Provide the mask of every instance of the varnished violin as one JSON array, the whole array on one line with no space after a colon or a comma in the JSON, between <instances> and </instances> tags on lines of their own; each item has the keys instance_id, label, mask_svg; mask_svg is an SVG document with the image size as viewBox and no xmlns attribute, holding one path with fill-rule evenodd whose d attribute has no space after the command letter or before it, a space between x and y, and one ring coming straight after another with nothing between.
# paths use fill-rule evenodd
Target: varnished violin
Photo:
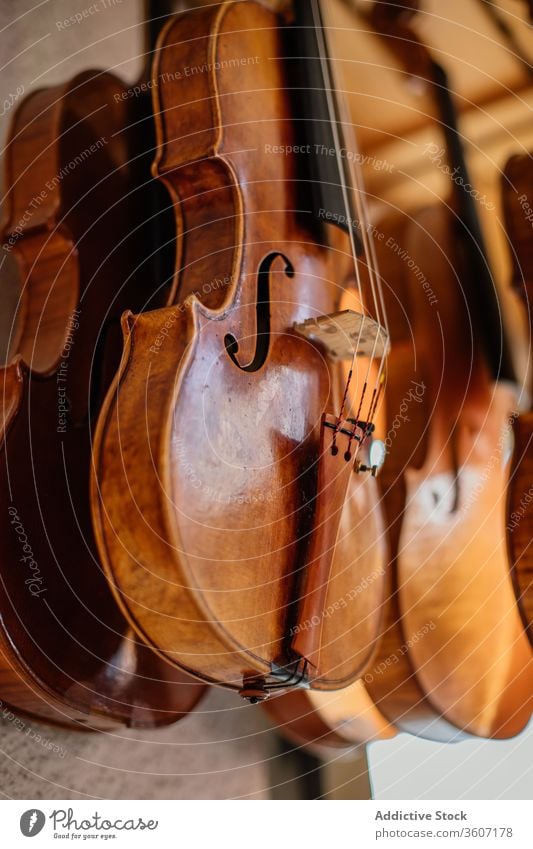
<instances>
[{"instance_id":1,"label":"varnished violin","mask_svg":"<svg viewBox=\"0 0 533 849\"><path fill-rule=\"evenodd\" d=\"M23 99L14 117L6 150L6 207L0 255L3 285L8 286L8 269L19 290L19 309L12 328L7 364L2 368L0 487L1 498L0 597L0 699L15 708L40 718L78 727L108 729L118 725L155 726L175 721L196 705L205 688L155 656L132 630L115 603L99 564L90 520L89 483L92 431L98 409L121 356L119 318L126 306L141 308L160 302L157 290L147 285L150 199L144 187L148 182L143 124L122 83L110 73L84 72L60 87L35 91Z\"/></svg>"},{"instance_id":2,"label":"varnished violin","mask_svg":"<svg viewBox=\"0 0 533 849\"><path fill-rule=\"evenodd\" d=\"M524 405L525 409L514 417L513 426L514 444L512 467L509 484L507 535L508 545L511 558L512 574L517 599L529 639L533 643L533 468L533 412ZM505 226L509 239L510 255L512 271L511 283L522 299L526 312L530 352L531 348L531 299L533 292L533 210L531 202L533 195L533 159L530 153L513 155L507 162L502 175L502 194Z\"/></svg>"},{"instance_id":3,"label":"varnished violin","mask_svg":"<svg viewBox=\"0 0 533 849\"><path fill-rule=\"evenodd\" d=\"M437 118L443 131L449 172L458 178L452 182L449 205L438 204L409 214L387 213L376 224L388 237L376 246L384 279L391 279L389 310L392 346L386 400L392 448L381 478L393 561L385 634L376 657L362 679L381 714L398 728L437 740L458 740L464 732L489 737L509 737L521 730L530 718L533 674L531 655L513 597L506 541L507 508L506 499L513 425L519 389L476 209L453 104L444 69L437 65L403 14L377 4L378 16L372 19L408 70L433 91ZM392 426L405 401L407 423L396 429ZM409 398L413 381L426 387L419 399ZM398 251L386 249L388 242L399 246ZM435 123L435 139L441 140Z\"/></svg>"},{"instance_id":4,"label":"varnished violin","mask_svg":"<svg viewBox=\"0 0 533 849\"><path fill-rule=\"evenodd\" d=\"M93 518L101 559L120 607L136 632L166 661L205 680L235 689L252 701L264 700L271 691L296 687L330 690L348 685L366 668L379 633L384 567L382 525L374 474L382 460L379 443L373 440L373 421L381 395L388 336L379 280L365 227L364 193L353 168L354 151L336 93L320 2L296 2L296 18L289 25L256 2L228 2L179 15L163 30L157 48L152 80L157 131L155 173L164 183L174 204L176 223L175 306L123 317L124 351L119 371L100 414L94 447ZM344 288L354 287L358 308L338 313ZM352 363L347 379L341 361L346 355Z\"/></svg>"}]
</instances>

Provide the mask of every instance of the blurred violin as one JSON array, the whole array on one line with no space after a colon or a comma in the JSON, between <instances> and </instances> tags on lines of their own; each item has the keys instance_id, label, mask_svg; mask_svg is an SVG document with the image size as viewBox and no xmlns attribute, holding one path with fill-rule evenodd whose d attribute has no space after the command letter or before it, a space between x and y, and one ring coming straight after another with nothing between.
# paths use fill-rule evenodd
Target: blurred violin
<instances>
[{"instance_id":1,"label":"blurred violin","mask_svg":"<svg viewBox=\"0 0 533 849\"><path fill-rule=\"evenodd\" d=\"M517 599L529 639L533 642L533 417L531 409L516 416L513 423L514 447L509 487L507 538L511 558L512 572ZM502 175L502 193L505 225L509 240L513 285L525 305L531 352L531 300L533 293L533 159L530 153L513 155L507 162ZM531 360L528 368L531 375Z\"/></svg>"},{"instance_id":2,"label":"blurred violin","mask_svg":"<svg viewBox=\"0 0 533 849\"><path fill-rule=\"evenodd\" d=\"M16 286L20 305L12 328L7 363L1 370L2 387L0 453L1 542L0 547L0 698L18 710L61 723L103 729L119 726L157 726L178 720L196 705L205 688L156 657L136 635L118 608L99 564L90 520L89 481L92 429L101 402L121 356L120 316L126 306L154 304L156 293L142 281L148 268L149 222L144 221L150 202L146 192L145 149L147 140L122 83L110 73L84 72L65 85L33 92L22 101L14 117L6 151L6 206L0 255L3 284Z\"/></svg>"},{"instance_id":3,"label":"blurred violin","mask_svg":"<svg viewBox=\"0 0 533 849\"><path fill-rule=\"evenodd\" d=\"M394 280L388 305L392 346L386 400L391 450L381 479L393 562L385 635L376 657L364 676L365 686L381 713L398 728L441 741L458 740L463 732L488 737L509 737L521 730L530 718L533 687L531 655L513 598L506 541L506 501L512 426L518 396L507 332L486 253L474 198L466 189L471 184L458 130L454 104L444 69L435 62L402 9L376 4L371 20L408 71L432 91L436 118L442 128L450 173L455 175L449 208L443 204L405 214L385 213L377 226L389 237L378 244L378 256L384 279ZM395 418L402 412L408 422L394 428ZM387 241L399 247L397 252L387 249ZM397 260L400 249L407 262Z\"/></svg>"},{"instance_id":4,"label":"blurred violin","mask_svg":"<svg viewBox=\"0 0 533 849\"><path fill-rule=\"evenodd\" d=\"M379 634L384 562L381 515L374 476L384 456L373 436L373 422L381 396L388 336L380 282L367 232L364 191L354 167L355 151L337 92L320 2L298 0L295 19L287 24L256 2L228 2L179 15L162 31L152 72L158 148L153 172L163 181L174 204L176 223L175 306L123 317L124 351L119 372L101 411L94 448L93 517L101 557L118 603L138 634L167 662L206 681L233 688L252 701L264 700L271 691L299 687L330 691L350 684L367 665ZM338 310L346 287L356 290L357 309ZM364 593L357 587L372 575Z\"/></svg>"}]
</instances>

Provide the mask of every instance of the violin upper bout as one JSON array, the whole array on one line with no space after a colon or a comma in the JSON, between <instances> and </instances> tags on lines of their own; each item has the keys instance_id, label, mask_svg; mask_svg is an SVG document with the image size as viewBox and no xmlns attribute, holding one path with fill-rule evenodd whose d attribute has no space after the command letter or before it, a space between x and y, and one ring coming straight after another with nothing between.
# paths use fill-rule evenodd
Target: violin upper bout
<instances>
[{"instance_id":1,"label":"violin upper bout","mask_svg":"<svg viewBox=\"0 0 533 849\"><path fill-rule=\"evenodd\" d=\"M159 35L152 67L152 89L157 141L157 153L152 168L155 177L189 162L214 155L221 139L221 126L216 93L216 65L217 39L227 3L202 9L190 10L171 19Z\"/></svg>"}]
</instances>

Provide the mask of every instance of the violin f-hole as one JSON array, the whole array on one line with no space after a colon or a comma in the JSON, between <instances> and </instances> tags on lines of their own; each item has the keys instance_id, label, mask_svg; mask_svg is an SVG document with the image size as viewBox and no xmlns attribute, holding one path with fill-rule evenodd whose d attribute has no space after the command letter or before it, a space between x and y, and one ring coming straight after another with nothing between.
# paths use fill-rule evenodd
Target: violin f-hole
<instances>
[{"instance_id":1,"label":"violin f-hole","mask_svg":"<svg viewBox=\"0 0 533 849\"><path fill-rule=\"evenodd\" d=\"M237 339L231 334L226 334L224 342L227 353L236 366L247 372L254 372L260 369L267 358L270 344L270 274L273 263L279 257L285 262L285 273L289 279L294 277L294 268L288 258L280 252L272 252L261 261L258 272L256 314L256 344L254 356L249 363L245 365L241 364L237 358L239 347Z\"/></svg>"}]
</instances>

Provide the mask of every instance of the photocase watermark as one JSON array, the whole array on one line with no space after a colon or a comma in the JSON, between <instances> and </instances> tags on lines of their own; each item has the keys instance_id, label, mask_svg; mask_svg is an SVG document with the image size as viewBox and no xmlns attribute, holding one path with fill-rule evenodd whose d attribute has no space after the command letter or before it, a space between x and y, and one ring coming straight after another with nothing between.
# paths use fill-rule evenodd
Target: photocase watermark
<instances>
[{"instance_id":1,"label":"photocase watermark","mask_svg":"<svg viewBox=\"0 0 533 849\"><path fill-rule=\"evenodd\" d=\"M506 530L511 533L517 528L525 514L529 506L533 501L533 483L526 493L522 496L519 504L517 510L514 510L510 515L510 520L506 527Z\"/></svg>"},{"instance_id":2,"label":"photocase watermark","mask_svg":"<svg viewBox=\"0 0 533 849\"><path fill-rule=\"evenodd\" d=\"M265 143L264 148L265 153L287 156L294 155L309 155L312 153L316 156L325 156L338 157L362 165L368 165L375 170L392 172L394 169L394 164L384 159L378 159L371 155L358 153L346 148L338 148L318 143L294 144L290 145L274 144Z\"/></svg>"},{"instance_id":3,"label":"photocase watermark","mask_svg":"<svg viewBox=\"0 0 533 849\"><path fill-rule=\"evenodd\" d=\"M24 582L27 586L32 596L38 597L47 591L43 584L43 578L38 564L35 559L34 554L24 527L17 510L13 505L8 508L8 513L10 517L10 523L13 528L14 533L18 535L18 540L22 547L23 555L20 560L31 573L31 576L27 577Z\"/></svg>"},{"instance_id":4,"label":"photocase watermark","mask_svg":"<svg viewBox=\"0 0 533 849\"><path fill-rule=\"evenodd\" d=\"M426 276L415 261L409 254L407 250L403 249L399 243L391 235L385 243L385 246L401 259L413 273L417 280L421 285L428 299L428 302L433 306L439 302Z\"/></svg>"},{"instance_id":5,"label":"photocase watermark","mask_svg":"<svg viewBox=\"0 0 533 849\"><path fill-rule=\"evenodd\" d=\"M145 831L156 831L160 821L152 819L146 820L142 817L129 817L110 819L96 811L89 816L78 817L75 813L73 808L63 809L54 809L47 817L43 811L39 809L32 808L24 812L20 819L20 830L25 837L33 837L40 833L49 820L54 833L54 838L76 840L106 840L116 839L122 832Z\"/></svg>"},{"instance_id":6,"label":"photocase watermark","mask_svg":"<svg viewBox=\"0 0 533 849\"><path fill-rule=\"evenodd\" d=\"M533 228L533 209L530 204L528 198L526 194L523 194L517 197L520 204L522 210L527 221L529 221Z\"/></svg>"},{"instance_id":7,"label":"photocase watermark","mask_svg":"<svg viewBox=\"0 0 533 849\"><path fill-rule=\"evenodd\" d=\"M67 751L65 748L55 743L46 736L37 731L21 718L14 714L12 710L0 700L0 717L8 722L29 739L57 755L61 758L65 758Z\"/></svg>"},{"instance_id":8,"label":"photocase watermark","mask_svg":"<svg viewBox=\"0 0 533 849\"><path fill-rule=\"evenodd\" d=\"M400 658L406 654L408 650L418 643L422 639L431 631L435 630L436 625L432 620L417 630L413 636L406 640L398 650L390 655L374 667L371 672L367 672L363 677L363 681L368 684L388 670L390 667L399 662Z\"/></svg>"},{"instance_id":9,"label":"photocase watermark","mask_svg":"<svg viewBox=\"0 0 533 849\"><path fill-rule=\"evenodd\" d=\"M302 623L293 626L289 632L291 636L310 629L319 625L321 621L330 617L338 610L347 608L350 602L354 601L358 596L371 586L374 582L385 574L385 569L381 567L372 572L369 576L365 577L354 587L338 600L330 604L322 611L320 615L316 614Z\"/></svg>"},{"instance_id":10,"label":"photocase watermark","mask_svg":"<svg viewBox=\"0 0 533 849\"><path fill-rule=\"evenodd\" d=\"M15 228L11 231L7 240L3 245L4 252L10 252L24 232L26 226L30 221L36 210L40 208L50 193L60 184L63 179L80 165L86 161L91 155L107 144L107 139L103 136L97 140L78 154L68 163L61 168L59 172L46 182L45 187L37 194L33 197L24 213L19 220Z\"/></svg>"},{"instance_id":11,"label":"photocase watermark","mask_svg":"<svg viewBox=\"0 0 533 849\"><path fill-rule=\"evenodd\" d=\"M445 149L434 143L426 143L423 154L429 156L430 161L436 165L442 173L451 178L454 183L461 188L483 206L492 211L496 208L495 204L487 200L486 194L482 194L466 181L460 171L459 166L454 166L453 170L447 162L447 155Z\"/></svg>"},{"instance_id":12,"label":"photocase watermark","mask_svg":"<svg viewBox=\"0 0 533 849\"><path fill-rule=\"evenodd\" d=\"M67 421L70 407L67 395L68 359L75 341L74 336L75 332L79 327L79 317L82 312L78 309L73 311L69 319L66 336L62 352L62 359L58 366L56 376L58 411L58 418L57 433L66 433L67 429Z\"/></svg>"},{"instance_id":13,"label":"photocase watermark","mask_svg":"<svg viewBox=\"0 0 533 849\"><path fill-rule=\"evenodd\" d=\"M63 20L59 20L55 22L56 28L60 31L70 28L72 26L80 24L84 21L98 13L120 5L122 4L123 0L97 0L96 2Z\"/></svg>"},{"instance_id":14,"label":"photocase watermark","mask_svg":"<svg viewBox=\"0 0 533 849\"><path fill-rule=\"evenodd\" d=\"M160 330L149 349L153 353L158 355L165 341L170 334L172 328L178 319L179 315L185 311L185 303L183 302L176 306L170 314L166 318ZM191 293L199 299L204 296L212 292L230 285L231 281L231 275L227 275L223 277L217 277L210 281L203 284L201 288Z\"/></svg>"},{"instance_id":15,"label":"photocase watermark","mask_svg":"<svg viewBox=\"0 0 533 849\"><path fill-rule=\"evenodd\" d=\"M135 97L152 89L154 85L159 86L169 82L177 81L193 77L200 74L232 68L244 67L257 64L261 61L259 56L245 56L204 63L200 65L188 66L173 71L161 73L155 80L151 79L142 82L130 87L122 92L114 94L113 98L115 102L126 100Z\"/></svg>"},{"instance_id":16,"label":"photocase watermark","mask_svg":"<svg viewBox=\"0 0 533 849\"><path fill-rule=\"evenodd\" d=\"M108 837L117 837L111 832L156 830L159 824L157 820L145 820L141 817L111 820L96 812L89 818L76 819L72 808L67 809L56 809L49 816L55 833L61 829L67 833L53 836L76 838L76 832L106 832ZM98 835L105 840L106 834ZM97 837L94 833L91 837ZM89 835L83 834L84 838Z\"/></svg>"},{"instance_id":17,"label":"photocase watermark","mask_svg":"<svg viewBox=\"0 0 533 849\"><path fill-rule=\"evenodd\" d=\"M411 380L411 385L408 392L401 401L399 410L392 422L384 442L387 453L389 452L394 439L396 438L397 432L403 423L411 421L407 415L410 403L421 403L426 389L424 382L419 382Z\"/></svg>"},{"instance_id":18,"label":"photocase watermark","mask_svg":"<svg viewBox=\"0 0 533 849\"><path fill-rule=\"evenodd\" d=\"M0 117L4 117L7 113L17 101L24 93L25 89L24 85L18 85L15 93L9 93L7 97L4 99L1 111L0 112Z\"/></svg>"}]
</instances>

